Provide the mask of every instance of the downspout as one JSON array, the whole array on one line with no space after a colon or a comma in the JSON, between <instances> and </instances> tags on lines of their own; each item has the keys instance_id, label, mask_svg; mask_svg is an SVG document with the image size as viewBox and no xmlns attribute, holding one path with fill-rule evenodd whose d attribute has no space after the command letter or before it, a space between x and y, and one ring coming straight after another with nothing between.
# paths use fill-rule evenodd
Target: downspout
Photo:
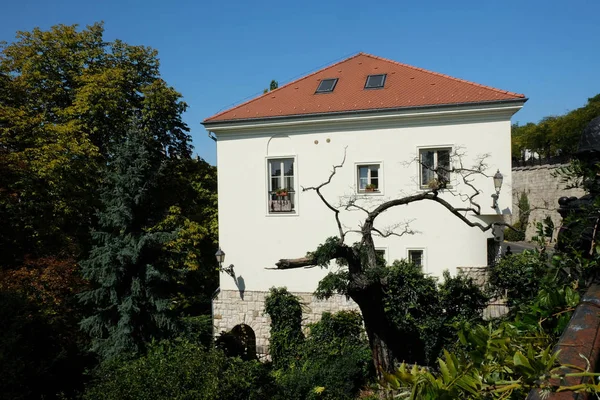
<instances>
[{"instance_id":1,"label":"downspout","mask_svg":"<svg viewBox=\"0 0 600 400\"><path fill-rule=\"evenodd\" d=\"M214 134L213 132L209 131L208 132L208 137L214 141L217 142L217 138Z\"/></svg>"}]
</instances>

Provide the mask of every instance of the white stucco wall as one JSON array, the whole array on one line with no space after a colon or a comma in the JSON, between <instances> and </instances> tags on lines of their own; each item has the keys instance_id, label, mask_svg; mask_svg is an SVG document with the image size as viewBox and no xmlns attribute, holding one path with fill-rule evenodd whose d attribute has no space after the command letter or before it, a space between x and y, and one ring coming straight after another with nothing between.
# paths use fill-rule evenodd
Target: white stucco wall
<instances>
[{"instance_id":1,"label":"white stucco wall","mask_svg":"<svg viewBox=\"0 0 600 400\"><path fill-rule=\"evenodd\" d=\"M488 174L493 175L498 168L504 176L504 188L499 201L501 213L510 215L511 197L510 117L519 107L494 111L423 115L419 113L379 119L366 119L362 121L317 121L303 125L277 126L273 124L250 124L245 127L221 128L207 128L217 135L220 246L226 253L225 265L234 264L237 281L226 275L221 275L221 290L265 291L274 286L285 286L292 292L313 292L318 282L328 271L318 268L282 271L270 270L278 259L301 257L338 231L332 214L313 191L297 192L297 215L269 215L267 211L267 157L289 156L296 159L296 187L317 185L326 180L335 164L339 164L346 150L346 162L323 192L332 205L343 202L343 196L356 194L356 163L381 163L380 194L369 195L362 204L372 208L383 201L418 192L418 165L410 161L417 157L419 148L428 146L462 148L464 166L471 166L477 157L487 154ZM425 271L439 276L445 268L455 273L457 267L484 266L487 262L486 240L492 235L467 226L440 205L432 202L419 202L390 210L378 218L376 225L381 228L411 220L410 227L419 233L404 237L375 238L376 247L385 249L388 262L406 257L408 248L425 249ZM471 218L487 223L502 218L491 206L491 195L494 191L492 178L477 177L473 184L484 192L478 197L484 216ZM342 222L350 229L357 229L365 214L360 211L345 211L341 213ZM461 198L452 195L467 189L453 181L454 189L442 196L458 206ZM351 242L359 236L348 236L347 241Z\"/></svg>"}]
</instances>

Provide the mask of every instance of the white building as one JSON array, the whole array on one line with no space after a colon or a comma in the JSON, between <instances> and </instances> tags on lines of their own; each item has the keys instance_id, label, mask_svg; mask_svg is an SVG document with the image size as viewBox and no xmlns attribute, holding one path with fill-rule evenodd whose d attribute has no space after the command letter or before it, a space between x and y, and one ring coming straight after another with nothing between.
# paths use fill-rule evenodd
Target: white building
<instances>
[{"instance_id":1,"label":"white building","mask_svg":"<svg viewBox=\"0 0 600 400\"><path fill-rule=\"evenodd\" d=\"M308 321L318 318L322 311L356 307L353 303L341 297L325 302L314 301L311 294L327 270L316 268L280 271L271 269L279 259L301 257L338 232L333 214L313 191L302 192L302 188L326 182L334 166L346 156L345 162L322 192L329 201L337 206L356 198L362 206L369 208L387 200L424 191L437 174L420 165L455 166L458 160L449 156L459 151L464 167L470 167L484 154L489 176L500 170L504 178L497 209L492 208L493 179L477 175L472 184L483 192L475 198L481 206L481 215L465 214L472 220L488 224L511 212L511 116L521 108L526 100L523 95L496 89L361 53L354 56L297 80L247 102L206 119L202 124L216 136L219 195L219 243L226 255L225 265L233 264L234 277L221 273L220 292L213 303L215 332L228 330L239 324L246 324L256 331L258 348L267 344L269 326L263 311L263 298L269 288L283 286L300 295L309 306ZM437 203L423 201L389 210L377 223L381 230L396 226L402 231L407 221L414 235L375 237L376 245L389 263L407 257L422 265L424 271L439 276L446 268L452 273L463 267L483 267L488 265L488 245L493 242L493 233L469 227ZM450 187L440 195L460 207L465 198L457 195L469 191L459 177L450 174ZM358 229L364 212L342 208L341 221L349 230ZM350 234L346 240L350 243L359 236Z\"/></svg>"}]
</instances>

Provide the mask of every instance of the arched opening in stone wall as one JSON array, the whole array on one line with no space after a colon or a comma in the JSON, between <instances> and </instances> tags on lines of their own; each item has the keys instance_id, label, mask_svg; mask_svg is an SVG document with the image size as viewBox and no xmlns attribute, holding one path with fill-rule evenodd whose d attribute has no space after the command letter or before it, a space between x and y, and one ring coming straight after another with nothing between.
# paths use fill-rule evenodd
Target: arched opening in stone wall
<instances>
[{"instance_id":1,"label":"arched opening in stone wall","mask_svg":"<svg viewBox=\"0 0 600 400\"><path fill-rule=\"evenodd\" d=\"M217 346L224 350L227 355L233 357L239 357L245 360L250 360L257 359L256 348L256 336L254 330L249 325L243 324L237 324L233 329L228 332L222 332L217 341Z\"/></svg>"}]
</instances>

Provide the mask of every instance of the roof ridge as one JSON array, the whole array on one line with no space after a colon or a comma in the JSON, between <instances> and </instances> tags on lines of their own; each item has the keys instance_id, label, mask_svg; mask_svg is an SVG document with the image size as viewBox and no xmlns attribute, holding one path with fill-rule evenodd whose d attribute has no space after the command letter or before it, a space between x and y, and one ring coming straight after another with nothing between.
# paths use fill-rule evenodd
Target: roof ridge
<instances>
[{"instance_id":1,"label":"roof ridge","mask_svg":"<svg viewBox=\"0 0 600 400\"><path fill-rule=\"evenodd\" d=\"M360 52L349 57L343 59L334 63L318 69L309 74L287 83L275 89L262 94L249 100L219 112L216 114L202 121L205 122L217 118L221 115L243 106L249 104L277 91L291 85L306 79L319 73L322 71L340 64L344 62L348 61L361 55L369 55L362 52Z\"/></svg>"},{"instance_id":2,"label":"roof ridge","mask_svg":"<svg viewBox=\"0 0 600 400\"><path fill-rule=\"evenodd\" d=\"M396 64L405 67L419 71L451 79L456 81L491 90L504 94L512 95L518 97L525 98L525 95L518 93L504 90L485 85L480 84L470 81L444 74L418 67L403 63L393 60L381 57L366 53L361 53L356 55L362 55L376 59Z\"/></svg>"}]
</instances>

